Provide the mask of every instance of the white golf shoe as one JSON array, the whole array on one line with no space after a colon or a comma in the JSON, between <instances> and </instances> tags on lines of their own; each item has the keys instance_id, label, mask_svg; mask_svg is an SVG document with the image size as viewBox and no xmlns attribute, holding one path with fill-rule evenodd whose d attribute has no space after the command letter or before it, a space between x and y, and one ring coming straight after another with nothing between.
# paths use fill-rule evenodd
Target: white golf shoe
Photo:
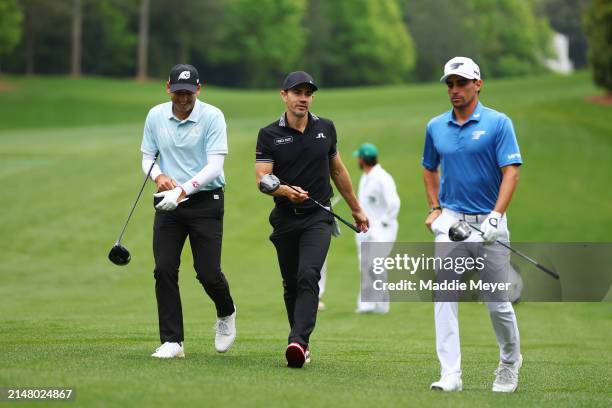
<instances>
[{"instance_id":1,"label":"white golf shoe","mask_svg":"<svg viewBox=\"0 0 612 408\"><path fill-rule=\"evenodd\" d=\"M376 302L376 307L375 305L374 313L379 314L385 314L389 313L390 308L390 304L387 302Z\"/></svg>"},{"instance_id":2,"label":"white golf shoe","mask_svg":"<svg viewBox=\"0 0 612 408\"><path fill-rule=\"evenodd\" d=\"M236 336L236 328L235 324L236 314L236 309L233 314L225 317L218 318L214 327L216 332L215 341L215 345L216 351L222 353L227 351L231 347L235 340Z\"/></svg>"},{"instance_id":3,"label":"white golf shoe","mask_svg":"<svg viewBox=\"0 0 612 408\"><path fill-rule=\"evenodd\" d=\"M157 358L184 358L185 356L183 347L183 343L171 342L165 342L160 346L156 350L151 356Z\"/></svg>"},{"instance_id":4,"label":"white golf shoe","mask_svg":"<svg viewBox=\"0 0 612 408\"><path fill-rule=\"evenodd\" d=\"M523 362L522 356L519 356L519 360L513 364L508 364L500 362L495 372L496 377L492 387L492 391L497 392L514 392L518 386L519 372Z\"/></svg>"},{"instance_id":5,"label":"white golf shoe","mask_svg":"<svg viewBox=\"0 0 612 408\"><path fill-rule=\"evenodd\" d=\"M455 373L453 374L449 374L445 375L438 381L431 384L430 390L435 390L449 392L462 391L462 382L460 374Z\"/></svg>"}]
</instances>

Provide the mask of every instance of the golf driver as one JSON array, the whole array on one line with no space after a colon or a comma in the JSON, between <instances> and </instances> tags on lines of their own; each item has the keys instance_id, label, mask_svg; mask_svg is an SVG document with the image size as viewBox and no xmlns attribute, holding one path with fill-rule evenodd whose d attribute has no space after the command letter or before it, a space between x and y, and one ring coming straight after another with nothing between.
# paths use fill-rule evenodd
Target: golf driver
<instances>
[{"instance_id":1,"label":"golf driver","mask_svg":"<svg viewBox=\"0 0 612 408\"><path fill-rule=\"evenodd\" d=\"M465 241L471 234L471 228L482 234L482 232L479 228L472 225L463 220L459 220L450 227L449 232L449 238L453 241ZM560 276L557 273L542 265L526 255L503 242L496 240L497 243L508 249L529 262L555 279L559 280Z\"/></svg>"},{"instance_id":2,"label":"golf driver","mask_svg":"<svg viewBox=\"0 0 612 408\"><path fill-rule=\"evenodd\" d=\"M260 190L261 191L267 194L269 194L275 191L279 188L281 183L288 186L288 187L297 192L301 192L288 183L280 179L276 176L272 174L266 174L261 178L259 186ZM361 232L358 227L354 225L332 211L327 207L320 203L316 200L310 197L307 198L347 226L357 233Z\"/></svg>"},{"instance_id":3,"label":"golf driver","mask_svg":"<svg viewBox=\"0 0 612 408\"><path fill-rule=\"evenodd\" d=\"M143 183L138 194L134 203L124 224L120 234L117 240L111 249L108 255L109 260L115 264L121 266L126 265L130 262L131 258L129 250L121 244L121 240L123 236L127 226L143 191L147 181L158 157L158 153L157 153L154 160L149 169L146 175Z\"/></svg>"}]
</instances>

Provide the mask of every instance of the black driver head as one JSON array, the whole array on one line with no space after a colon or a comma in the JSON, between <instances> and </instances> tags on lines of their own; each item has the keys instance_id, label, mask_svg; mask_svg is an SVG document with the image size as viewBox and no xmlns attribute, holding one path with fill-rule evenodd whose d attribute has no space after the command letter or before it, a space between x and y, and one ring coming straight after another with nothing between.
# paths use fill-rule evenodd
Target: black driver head
<instances>
[{"instance_id":1,"label":"black driver head","mask_svg":"<svg viewBox=\"0 0 612 408\"><path fill-rule=\"evenodd\" d=\"M115 243L111 249L108 255L109 260L115 264L121 266L126 265L130 262L131 258L130 251L119 243Z\"/></svg>"},{"instance_id":2,"label":"black driver head","mask_svg":"<svg viewBox=\"0 0 612 408\"><path fill-rule=\"evenodd\" d=\"M469 225L466 221L460 220L453 224L450 228L448 233L451 241L460 242L465 240L470 237L471 233L471 229Z\"/></svg>"}]
</instances>

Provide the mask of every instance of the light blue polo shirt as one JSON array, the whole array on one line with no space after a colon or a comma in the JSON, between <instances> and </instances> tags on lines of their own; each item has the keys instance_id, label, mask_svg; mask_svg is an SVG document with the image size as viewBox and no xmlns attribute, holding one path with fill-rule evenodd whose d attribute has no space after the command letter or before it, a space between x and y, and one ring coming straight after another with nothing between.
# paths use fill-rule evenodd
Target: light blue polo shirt
<instances>
[{"instance_id":1,"label":"light blue polo shirt","mask_svg":"<svg viewBox=\"0 0 612 408\"><path fill-rule=\"evenodd\" d=\"M432 119L427 126L422 164L427 170L435 171L441 164L441 180L439 198L441 206L458 212L470 214L485 214L491 212L494 208L498 197L502 176L501 168L513 164L522 164L522 159L511 120L504 114L484 106L479 102L470 118L462 126L457 123L451 110Z\"/></svg>"},{"instance_id":2,"label":"light blue polo shirt","mask_svg":"<svg viewBox=\"0 0 612 408\"><path fill-rule=\"evenodd\" d=\"M159 151L159 165L162 172L181 184L189 180L205 167L207 163L207 154L227 154L228 150L226 127L224 116L221 110L209 104L196 100L195 106L188 118L182 121L175 116L172 111L172 101L157 105L150 110L145 121L141 151L144 153L153 155ZM226 185L223 173L209 184L197 188L194 192L205 190L212 190Z\"/></svg>"}]
</instances>

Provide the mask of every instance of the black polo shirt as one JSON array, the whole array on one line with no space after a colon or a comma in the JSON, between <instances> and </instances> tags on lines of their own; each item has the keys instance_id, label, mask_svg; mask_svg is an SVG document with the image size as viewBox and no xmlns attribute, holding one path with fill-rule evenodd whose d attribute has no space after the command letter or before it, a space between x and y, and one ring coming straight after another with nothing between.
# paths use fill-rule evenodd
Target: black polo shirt
<instances>
[{"instance_id":1,"label":"black polo shirt","mask_svg":"<svg viewBox=\"0 0 612 408\"><path fill-rule=\"evenodd\" d=\"M256 163L273 163L273 173L283 181L308 191L310 197L322 203L327 203L334 194L330 182L330 171L329 160L337 154L336 146L337 138L335 126L331 120L321 118L309 112L308 123L303 133L289 126L284 112L279 120L270 124L259 131L256 149ZM282 208L294 208L308 210L317 207L312 201L307 200L300 204L293 204L285 197L274 197L276 206Z\"/></svg>"}]
</instances>

